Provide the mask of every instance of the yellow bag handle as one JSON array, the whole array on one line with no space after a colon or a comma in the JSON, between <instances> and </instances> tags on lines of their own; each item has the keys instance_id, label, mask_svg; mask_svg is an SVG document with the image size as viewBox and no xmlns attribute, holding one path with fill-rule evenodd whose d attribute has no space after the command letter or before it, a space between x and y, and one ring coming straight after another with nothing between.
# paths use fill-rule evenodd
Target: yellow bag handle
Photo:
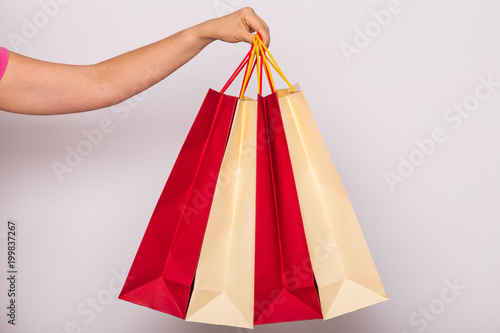
<instances>
[{"instance_id":1,"label":"yellow bag handle","mask_svg":"<svg viewBox=\"0 0 500 333\"><path fill-rule=\"evenodd\" d=\"M265 52L261 45L258 42L256 43L260 49L262 61L261 59L261 65L263 62L265 67L264 67L272 93L276 92L275 91L275 87L274 82L269 66L265 53ZM260 89L259 92L262 96L262 92Z\"/></svg>"},{"instance_id":2,"label":"yellow bag handle","mask_svg":"<svg viewBox=\"0 0 500 333\"><path fill-rule=\"evenodd\" d=\"M261 39L259 34L256 34L256 37L253 39L256 40L263 55L266 65L269 63L275 70L283 79L287 84L292 91L295 91L293 87L277 64L276 60L274 58L266 46ZM266 56L269 55L269 58ZM270 70L269 73L270 75Z\"/></svg>"},{"instance_id":3,"label":"yellow bag handle","mask_svg":"<svg viewBox=\"0 0 500 333\"><path fill-rule=\"evenodd\" d=\"M275 89L274 81L270 70L269 63L273 67L278 74L282 77L292 91L296 91L295 90L279 67L276 61L263 42L259 34L257 33L254 38L251 51L252 51L249 62L248 62L239 98L243 98L243 95L246 90L249 81L254 67L257 66L257 73L259 93L261 94L262 90L261 78L263 74L261 68L262 64L264 66L266 75L272 91L273 93Z\"/></svg>"},{"instance_id":4,"label":"yellow bag handle","mask_svg":"<svg viewBox=\"0 0 500 333\"><path fill-rule=\"evenodd\" d=\"M254 64L254 60L256 53L257 49L255 43L253 43L252 48L252 52L249 61L247 65L243 82L242 87L240 91L240 95L239 97L240 99L244 96L243 95L246 90L251 74L253 71Z\"/></svg>"}]
</instances>

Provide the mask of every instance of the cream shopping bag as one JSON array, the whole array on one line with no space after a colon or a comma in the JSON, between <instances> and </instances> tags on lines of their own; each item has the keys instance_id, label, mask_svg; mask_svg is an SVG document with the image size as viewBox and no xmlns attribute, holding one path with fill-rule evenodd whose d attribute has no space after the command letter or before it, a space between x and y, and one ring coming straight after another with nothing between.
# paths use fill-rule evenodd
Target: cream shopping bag
<instances>
[{"instance_id":1,"label":"cream shopping bag","mask_svg":"<svg viewBox=\"0 0 500 333\"><path fill-rule=\"evenodd\" d=\"M256 141L257 101L246 99L238 99L233 124L218 179L195 277L194 287L186 317L186 321L192 321L249 328L253 328L254 296L255 229L256 157Z\"/></svg>"},{"instance_id":2,"label":"cream shopping bag","mask_svg":"<svg viewBox=\"0 0 500 333\"><path fill-rule=\"evenodd\" d=\"M312 266L316 281L324 318L326 320L388 299L386 295L348 196L314 119L303 92L298 89L294 92L287 89L277 91L297 189Z\"/></svg>"}]
</instances>

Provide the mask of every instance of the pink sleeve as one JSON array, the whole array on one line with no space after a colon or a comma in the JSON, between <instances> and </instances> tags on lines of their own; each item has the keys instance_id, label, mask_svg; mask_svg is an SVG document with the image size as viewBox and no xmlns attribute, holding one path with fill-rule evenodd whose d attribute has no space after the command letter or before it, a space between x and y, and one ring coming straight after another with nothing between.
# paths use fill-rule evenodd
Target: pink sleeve
<instances>
[{"instance_id":1,"label":"pink sleeve","mask_svg":"<svg viewBox=\"0 0 500 333\"><path fill-rule=\"evenodd\" d=\"M6 48L0 47L0 80L1 80L4 74L5 70L7 66L9 55L8 51Z\"/></svg>"}]
</instances>

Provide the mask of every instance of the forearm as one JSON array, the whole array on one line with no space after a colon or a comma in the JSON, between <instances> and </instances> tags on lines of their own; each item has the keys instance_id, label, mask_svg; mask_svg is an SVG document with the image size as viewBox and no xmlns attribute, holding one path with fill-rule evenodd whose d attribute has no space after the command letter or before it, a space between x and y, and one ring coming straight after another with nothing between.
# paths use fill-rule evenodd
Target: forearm
<instances>
[{"instance_id":1,"label":"forearm","mask_svg":"<svg viewBox=\"0 0 500 333\"><path fill-rule=\"evenodd\" d=\"M103 107L115 104L127 99L159 82L168 76L195 56L215 39L209 37L206 30L208 27L204 24L200 24L177 33L164 39L97 64L93 66L99 85Z\"/></svg>"},{"instance_id":2,"label":"forearm","mask_svg":"<svg viewBox=\"0 0 500 333\"><path fill-rule=\"evenodd\" d=\"M0 83L0 109L13 112L46 115L51 114L72 113L97 109L114 105L150 87L166 77L195 56L214 39L204 34L205 27L204 23L182 31L155 43L134 50L94 65L69 65L46 62L30 58L11 52L8 66L4 77Z\"/></svg>"}]
</instances>

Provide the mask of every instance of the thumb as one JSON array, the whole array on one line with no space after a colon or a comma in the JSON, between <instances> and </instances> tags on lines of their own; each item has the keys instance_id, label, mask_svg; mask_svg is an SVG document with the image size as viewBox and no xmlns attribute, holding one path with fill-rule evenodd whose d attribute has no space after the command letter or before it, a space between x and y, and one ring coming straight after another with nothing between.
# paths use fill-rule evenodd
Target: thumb
<instances>
[{"instance_id":1,"label":"thumb","mask_svg":"<svg viewBox=\"0 0 500 333\"><path fill-rule=\"evenodd\" d=\"M241 37L242 41L246 42L252 45L254 38L255 35L247 31L243 31L243 35Z\"/></svg>"},{"instance_id":2,"label":"thumb","mask_svg":"<svg viewBox=\"0 0 500 333\"><path fill-rule=\"evenodd\" d=\"M259 31L256 33L259 33L262 41L266 46L267 47L269 47L270 43L270 37L268 31Z\"/></svg>"}]
</instances>

